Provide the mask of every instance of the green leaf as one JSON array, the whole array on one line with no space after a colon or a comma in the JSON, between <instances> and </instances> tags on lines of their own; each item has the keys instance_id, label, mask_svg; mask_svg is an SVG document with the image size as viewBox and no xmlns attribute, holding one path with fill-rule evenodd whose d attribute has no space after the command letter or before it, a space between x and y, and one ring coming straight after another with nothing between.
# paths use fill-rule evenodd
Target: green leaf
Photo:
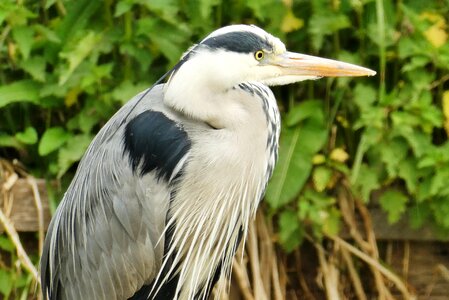
<instances>
[{"instance_id":1,"label":"green leaf","mask_svg":"<svg viewBox=\"0 0 449 300\"><path fill-rule=\"evenodd\" d=\"M388 175L391 179L397 176L398 168L399 163L403 161L406 156L409 149L407 143L401 138L395 138L395 139L385 142L378 144L377 149L379 152L381 161L385 164Z\"/></svg>"},{"instance_id":2,"label":"green leaf","mask_svg":"<svg viewBox=\"0 0 449 300\"><path fill-rule=\"evenodd\" d=\"M319 50L321 47L325 36L333 33L345 28L350 28L351 24L347 16L346 15L333 13L334 14L324 13L318 13L312 15L309 21L309 32L312 37L312 45L315 50Z\"/></svg>"},{"instance_id":3,"label":"green leaf","mask_svg":"<svg viewBox=\"0 0 449 300\"><path fill-rule=\"evenodd\" d=\"M138 35L142 35L147 37L155 44L162 55L169 59L172 65L176 64L185 49L179 46L185 44L187 48L187 41L190 36L190 30L182 24L178 24L174 25L161 20L145 18L137 21L137 29L136 31ZM153 32L157 32L159 34L153 34Z\"/></svg>"},{"instance_id":4,"label":"green leaf","mask_svg":"<svg viewBox=\"0 0 449 300\"><path fill-rule=\"evenodd\" d=\"M406 184L408 191L413 194L415 193L417 189L417 185L419 184L418 177L419 172L417 169L417 164L416 160L412 157L407 157L399 162L398 167L398 176L404 180Z\"/></svg>"},{"instance_id":5,"label":"green leaf","mask_svg":"<svg viewBox=\"0 0 449 300\"><path fill-rule=\"evenodd\" d=\"M333 172L332 171L332 170L325 166L319 166L314 169L313 174L313 180L315 187L315 189L319 192L321 192L325 190L332 177Z\"/></svg>"},{"instance_id":6,"label":"green leaf","mask_svg":"<svg viewBox=\"0 0 449 300\"><path fill-rule=\"evenodd\" d=\"M153 0L149 1L143 1L143 3L142 4L146 6L149 10L154 12L158 14L157 15L163 19L172 23L177 23L175 22L180 20L177 16L179 10L179 6L177 4L176 0Z\"/></svg>"},{"instance_id":7,"label":"green leaf","mask_svg":"<svg viewBox=\"0 0 449 300\"><path fill-rule=\"evenodd\" d=\"M334 207L330 207L328 211L325 219L323 223L323 232L329 235L334 236L338 234L340 230L341 225L341 221L340 219L341 215L339 210L338 209Z\"/></svg>"},{"instance_id":8,"label":"green leaf","mask_svg":"<svg viewBox=\"0 0 449 300\"><path fill-rule=\"evenodd\" d=\"M408 201L408 197L401 192L397 190L389 189L382 194L379 199L380 206L388 213L388 220L390 224L397 222L406 209L406 205Z\"/></svg>"},{"instance_id":9,"label":"green leaf","mask_svg":"<svg viewBox=\"0 0 449 300\"><path fill-rule=\"evenodd\" d=\"M360 110L364 111L368 110L372 108L372 105L377 98L377 93L373 86L364 84L358 83L354 89L353 91L354 95L354 101L359 108Z\"/></svg>"},{"instance_id":10,"label":"green leaf","mask_svg":"<svg viewBox=\"0 0 449 300\"><path fill-rule=\"evenodd\" d=\"M289 202L292 198L296 196L299 191L304 184L312 167L312 163L308 161L304 156L301 156L301 149L300 136L301 128L296 128L292 129L284 128L281 135L279 153L279 159L270 182L267 188L266 197L267 201L272 207L277 208Z\"/></svg>"},{"instance_id":11,"label":"green leaf","mask_svg":"<svg viewBox=\"0 0 449 300\"><path fill-rule=\"evenodd\" d=\"M70 77L74 71L93 50L97 47L103 36L103 34L90 31L80 40L79 40L75 48L69 51L60 52L60 56L68 61L69 65L68 70L65 71L60 75L59 82L60 85L64 84Z\"/></svg>"},{"instance_id":12,"label":"green leaf","mask_svg":"<svg viewBox=\"0 0 449 300\"><path fill-rule=\"evenodd\" d=\"M3 269L0 269L0 293L6 297L4 298L8 298L12 290L13 286L13 274Z\"/></svg>"},{"instance_id":13,"label":"green leaf","mask_svg":"<svg viewBox=\"0 0 449 300\"><path fill-rule=\"evenodd\" d=\"M84 135L77 135L70 138L66 144L59 150L58 161L58 168L59 168L57 176L59 178L61 178L73 164L77 162L81 159L89 145L92 139L91 135L86 134Z\"/></svg>"},{"instance_id":14,"label":"green leaf","mask_svg":"<svg viewBox=\"0 0 449 300\"><path fill-rule=\"evenodd\" d=\"M139 93L147 89L150 85L150 83L142 82L135 84L128 80L123 80L121 84L116 87L112 90L112 97L113 99L118 101L123 104L127 102Z\"/></svg>"},{"instance_id":15,"label":"green leaf","mask_svg":"<svg viewBox=\"0 0 449 300\"><path fill-rule=\"evenodd\" d=\"M437 195L448 185L449 181L449 165L446 165L435 169L435 174L432 178L430 189L430 195L435 196Z\"/></svg>"},{"instance_id":16,"label":"green leaf","mask_svg":"<svg viewBox=\"0 0 449 300\"><path fill-rule=\"evenodd\" d=\"M55 32L51 29L40 24L35 24L34 27L37 33L41 35L48 41L53 43L57 44L61 43L61 40Z\"/></svg>"},{"instance_id":17,"label":"green leaf","mask_svg":"<svg viewBox=\"0 0 449 300\"><path fill-rule=\"evenodd\" d=\"M56 30L58 35L61 40L61 44L65 45L67 40L77 36L77 33L83 30L86 26L91 17L96 14L98 9L101 7L104 2L99 0L78 0L76 1L71 1L67 3L67 15L63 18L62 22L58 25Z\"/></svg>"},{"instance_id":18,"label":"green leaf","mask_svg":"<svg viewBox=\"0 0 449 300\"><path fill-rule=\"evenodd\" d=\"M283 129L281 137L280 146L279 160L267 189L266 196L267 201L273 208L277 208L289 202L300 192L310 175L312 168L312 161L314 154L320 150L324 145L327 139L327 131L323 124L319 124L310 118L303 126L294 128L287 127Z\"/></svg>"},{"instance_id":19,"label":"green leaf","mask_svg":"<svg viewBox=\"0 0 449 300\"><path fill-rule=\"evenodd\" d=\"M3 147L10 147L18 149L22 149L22 145L20 144L16 138L10 135L4 134L0 132L0 146Z\"/></svg>"},{"instance_id":20,"label":"green leaf","mask_svg":"<svg viewBox=\"0 0 449 300\"><path fill-rule=\"evenodd\" d=\"M357 190L358 190L363 201L366 203L370 200L370 196L372 191L380 187L377 171L376 169L372 168L365 164L361 164L357 177L354 183Z\"/></svg>"},{"instance_id":21,"label":"green leaf","mask_svg":"<svg viewBox=\"0 0 449 300\"><path fill-rule=\"evenodd\" d=\"M32 127L28 127L22 132L16 133L15 137L16 137L19 142L26 144L35 144L38 140L38 135L36 130Z\"/></svg>"},{"instance_id":22,"label":"green leaf","mask_svg":"<svg viewBox=\"0 0 449 300\"><path fill-rule=\"evenodd\" d=\"M289 252L293 250L299 246L302 242L303 238L303 232L299 226L299 222L298 217L296 212L289 210L284 211L280 214L279 221L279 239L281 244L286 251Z\"/></svg>"},{"instance_id":23,"label":"green leaf","mask_svg":"<svg viewBox=\"0 0 449 300\"><path fill-rule=\"evenodd\" d=\"M131 10L133 3L127 0L120 0L116 5L114 16L114 17L118 17L122 15Z\"/></svg>"},{"instance_id":24,"label":"green leaf","mask_svg":"<svg viewBox=\"0 0 449 300\"><path fill-rule=\"evenodd\" d=\"M323 102L318 100L306 100L293 107L288 113L285 122L287 126L293 126L308 118L315 118L321 121L324 117L323 112Z\"/></svg>"},{"instance_id":25,"label":"green leaf","mask_svg":"<svg viewBox=\"0 0 449 300\"><path fill-rule=\"evenodd\" d=\"M428 220L431 213L430 207L427 204L423 203L419 203L421 204L417 204L409 209L409 223L411 228L413 229L417 229L423 226Z\"/></svg>"},{"instance_id":26,"label":"green leaf","mask_svg":"<svg viewBox=\"0 0 449 300\"><path fill-rule=\"evenodd\" d=\"M39 92L41 85L36 82L32 80L22 80L6 85L0 86L0 108L12 103L19 102L30 102L35 104L39 104Z\"/></svg>"},{"instance_id":27,"label":"green leaf","mask_svg":"<svg viewBox=\"0 0 449 300\"><path fill-rule=\"evenodd\" d=\"M4 235L0 235L0 248L5 251L11 252L15 250L15 246L14 245L8 237Z\"/></svg>"},{"instance_id":28,"label":"green leaf","mask_svg":"<svg viewBox=\"0 0 449 300\"><path fill-rule=\"evenodd\" d=\"M44 82L45 80L46 75L45 71L46 67L46 62L43 56L35 56L33 57L32 57L27 60L21 61L20 65L22 69L26 71L29 74L36 80L40 82Z\"/></svg>"},{"instance_id":29,"label":"green leaf","mask_svg":"<svg viewBox=\"0 0 449 300\"><path fill-rule=\"evenodd\" d=\"M17 44L19 49L25 61L28 59L30 54L34 39L34 30L32 27L26 26L22 26L18 27L14 27L12 31L12 35Z\"/></svg>"},{"instance_id":30,"label":"green leaf","mask_svg":"<svg viewBox=\"0 0 449 300\"><path fill-rule=\"evenodd\" d=\"M56 150L62 146L71 136L71 134L67 132L64 128L60 127L53 127L46 130L43 135L39 143L38 150L39 155L44 156Z\"/></svg>"}]
</instances>

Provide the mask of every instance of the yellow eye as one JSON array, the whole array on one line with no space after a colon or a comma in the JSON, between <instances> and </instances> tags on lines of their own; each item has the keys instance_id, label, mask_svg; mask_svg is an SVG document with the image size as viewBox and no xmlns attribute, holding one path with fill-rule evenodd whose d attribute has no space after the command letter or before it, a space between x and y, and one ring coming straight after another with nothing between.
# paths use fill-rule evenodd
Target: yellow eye
<instances>
[{"instance_id":1,"label":"yellow eye","mask_svg":"<svg viewBox=\"0 0 449 300\"><path fill-rule=\"evenodd\" d=\"M259 50L255 52L254 56L256 60L260 60L264 58L264 52L261 50Z\"/></svg>"}]
</instances>

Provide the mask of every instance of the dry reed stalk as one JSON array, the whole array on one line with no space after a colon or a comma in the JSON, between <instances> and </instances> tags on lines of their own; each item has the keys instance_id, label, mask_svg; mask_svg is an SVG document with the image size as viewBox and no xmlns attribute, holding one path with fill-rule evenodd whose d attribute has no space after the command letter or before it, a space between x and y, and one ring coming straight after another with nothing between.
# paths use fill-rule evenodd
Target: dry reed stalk
<instances>
[{"instance_id":1,"label":"dry reed stalk","mask_svg":"<svg viewBox=\"0 0 449 300\"><path fill-rule=\"evenodd\" d=\"M38 224L38 248L39 258L42 254L45 234L44 231L44 215L42 201L40 195L35 178L31 176L27 176L27 181L31 188L33 193L34 202L36 207L37 212Z\"/></svg>"},{"instance_id":2,"label":"dry reed stalk","mask_svg":"<svg viewBox=\"0 0 449 300\"><path fill-rule=\"evenodd\" d=\"M303 290L305 294L306 299L311 300L316 300L315 296L313 295L308 286L306 280L305 282L304 276L298 276L299 284ZM296 249L294 253L295 257L296 267L297 273L300 274L301 270L301 255L299 249Z\"/></svg>"},{"instance_id":3,"label":"dry reed stalk","mask_svg":"<svg viewBox=\"0 0 449 300\"><path fill-rule=\"evenodd\" d=\"M327 235L329 236L326 236L346 249L354 255L358 257L369 265L376 268L377 270L389 280L393 282L397 288L402 294L404 298L409 300L416 299L416 296L411 294L408 290L406 286L403 282L398 276L388 269L378 262L380 261L374 259L370 256L348 243L339 237Z\"/></svg>"},{"instance_id":4,"label":"dry reed stalk","mask_svg":"<svg viewBox=\"0 0 449 300\"><path fill-rule=\"evenodd\" d=\"M362 300L367 300L367 297L364 291L363 286L361 282L360 277L357 272L353 263L353 261L349 253L345 248L341 248L340 250L344 261L348 269L349 275L357 297L357 299Z\"/></svg>"},{"instance_id":5,"label":"dry reed stalk","mask_svg":"<svg viewBox=\"0 0 449 300\"><path fill-rule=\"evenodd\" d=\"M326 258L325 252L322 246L316 242L312 241L314 246L317 251L319 261L322 272L322 275L324 283L325 290L327 297L327 299L332 300L337 300L341 299L338 289L339 275L338 270L332 262L328 262Z\"/></svg>"},{"instance_id":6,"label":"dry reed stalk","mask_svg":"<svg viewBox=\"0 0 449 300\"><path fill-rule=\"evenodd\" d=\"M34 280L39 283L40 282L37 270L29 258L20 241L20 239L13 225L0 208L0 222L11 241L14 245L16 249L18 257L20 261L26 270L32 275Z\"/></svg>"},{"instance_id":7,"label":"dry reed stalk","mask_svg":"<svg viewBox=\"0 0 449 300\"><path fill-rule=\"evenodd\" d=\"M368 253L374 260L379 261L379 254L377 246L377 243L371 220L370 214L367 208L361 200L355 199L355 204L360 215L363 221L364 228L368 243L370 245ZM371 271L372 271L377 289L379 293L379 300L390 299L394 299L386 285L379 270L373 266L370 266Z\"/></svg>"},{"instance_id":8,"label":"dry reed stalk","mask_svg":"<svg viewBox=\"0 0 449 300\"><path fill-rule=\"evenodd\" d=\"M248 238L246 248L248 255L251 272L252 278L252 283L253 291L255 299L265 300L268 299L265 289L263 285L263 281L261 272L259 256L259 248L257 235L257 231L255 222L253 222L250 227L248 234Z\"/></svg>"},{"instance_id":9,"label":"dry reed stalk","mask_svg":"<svg viewBox=\"0 0 449 300\"><path fill-rule=\"evenodd\" d=\"M255 300L254 296L253 295L251 287L246 268L244 264L242 265L234 256L233 261L233 266L232 271L234 278L238 285L240 289L240 291L242 295L245 300Z\"/></svg>"}]
</instances>

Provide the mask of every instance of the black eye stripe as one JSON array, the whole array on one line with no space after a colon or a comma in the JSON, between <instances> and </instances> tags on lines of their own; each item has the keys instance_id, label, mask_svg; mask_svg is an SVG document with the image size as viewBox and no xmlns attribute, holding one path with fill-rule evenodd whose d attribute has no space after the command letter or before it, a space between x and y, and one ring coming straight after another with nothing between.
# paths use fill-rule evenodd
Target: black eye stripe
<instances>
[{"instance_id":1,"label":"black eye stripe","mask_svg":"<svg viewBox=\"0 0 449 300\"><path fill-rule=\"evenodd\" d=\"M231 32L209 38L200 44L205 45L212 49L223 49L234 52L243 53L254 53L259 50L266 49L272 51L273 47L266 39L258 35L251 32L243 31L237 31Z\"/></svg>"}]
</instances>

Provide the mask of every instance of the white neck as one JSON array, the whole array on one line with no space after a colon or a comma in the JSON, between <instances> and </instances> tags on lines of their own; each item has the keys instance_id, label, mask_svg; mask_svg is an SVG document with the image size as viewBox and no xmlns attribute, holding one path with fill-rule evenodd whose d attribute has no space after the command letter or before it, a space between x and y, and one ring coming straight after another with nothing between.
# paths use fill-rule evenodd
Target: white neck
<instances>
[{"instance_id":1,"label":"white neck","mask_svg":"<svg viewBox=\"0 0 449 300\"><path fill-rule=\"evenodd\" d=\"M240 122L246 117L245 110L245 105L238 96L233 98L226 96L237 85L244 80L248 75L241 72L242 69L250 69L243 66L248 63L248 59L240 54L231 53L223 51L219 56L216 52L222 50L215 50L215 52L208 52L203 50L199 55L193 54L176 72L165 86L165 92L164 101L166 105L194 119L203 121L216 128L224 128L231 127ZM218 56L221 61L216 61Z\"/></svg>"}]
</instances>

